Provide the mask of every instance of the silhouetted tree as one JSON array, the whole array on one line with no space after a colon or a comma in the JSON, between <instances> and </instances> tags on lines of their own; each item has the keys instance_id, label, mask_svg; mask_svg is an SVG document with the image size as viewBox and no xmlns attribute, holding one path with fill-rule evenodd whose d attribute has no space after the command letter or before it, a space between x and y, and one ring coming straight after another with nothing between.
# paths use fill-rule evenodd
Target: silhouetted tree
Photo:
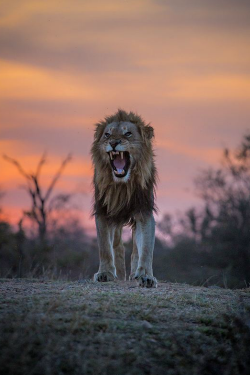
<instances>
[{"instance_id":1,"label":"silhouetted tree","mask_svg":"<svg viewBox=\"0 0 250 375\"><path fill-rule=\"evenodd\" d=\"M188 252L190 247L190 238L193 242L192 249L195 249L199 258L201 251L210 253L210 256L204 259L210 267L225 269L230 270L231 274L244 281L246 285L250 285L250 134L244 136L239 148L235 151L225 149L223 155L223 159L221 167L216 169L211 168L203 171L199 174L195 181L197 191L203 202L203 206L198 208L191 208L179 217L174 217L167 214L163 218L159 225L159 229L170 237L173 247L177 250L181 241L184 249L186 242L186 252Z\"/></svg>"},{"instance_id":2,"label":"silhouetted tree","mask_svg":"<svg viewBox=\"0 0 250 375\"><path fill-rule=\"evenodd\" d=\"M47 155L43 154L37 166L35 173L27 173L18 161L6 155L3 155L4 159L6 160L15 166L20 174L25 178L26 182L25 189L29 195L31 202L31 209L24 212L24 216L30 218L38 227L39 238L42 245L46 245L47 233L47 228L48 220L49 216L53 209L61 207L68 202L71 196L70 194L60 194L52 198L51 196L56 184L61 176L64 169L71 159L70 153L62 162L58 170L55 174L51 181L50 185L44 193L41 185L40 176L42 168L46 161L46 156Z\"/></svg>"},{"instance_id":3,"label":"silhouetted tree","mask_svg":"<svg viewBox=\"0 0 250 375\"><path fill-rule=\"evenodd\" d=\"M1 248L7 243L8 243L10 234L11 232L11 228L9 224L5 221L2 215L2 208L0 205L0 250L1 252ZM0 187L0 201L1 201L4 195L4 192L3 192Z\"/></svg>"},{"instance_id":4,"label":"silhouetted tree","mask_svg":"<svg viewBox=\"0 0 250 375\"><path fill-rule=\"evenodd\" d=\"M23 270L24 252L24 245L26 237L23 227L23 219L20 219L18 223L18 230L15 235L16 239L16 245L19 256L19 260L18 275L19 278L22 278L23 274Z\"/></svg>"},{"instance_id":5,"label":"silhouetted tree","mask_svg":"<svg viewBox=\"0 0 250 375\"><path fill-rule=\"evenodd\" d=\"M0 186L0 201L1 201L4 195L4 192L1 188ZM2 216L1 218L2 214L2 208L0 205L0 222L2 218Z\"/></svg>"},{"instance_id":6,"label":"silhouetted tree","mask_svg":"<svg viewBox=\"0 0 250 375\"><path fill-rule=\"evenodd\" d=\"M228 256L232 261L233 268L239 273L243 274L246 284L250 285L250 135L245 135L239 148L234 152L228 149L224 149L223 163L221 168L217 169L210 169L202 172L196 179L196 186L201 197L205 203L207 212L204 212L204 220L206 220L206 234L214 243L218 248L218 244L227 252Z\"/></svg>"},{"instance_id":7,"label":"silhouetted tree","mask_svg":"<svg viewBox=\"0 0 250 375\"><path fill-rule=\"evenodd\" d=\"M9 249L13 249L15 245L15 236L12 229L11 225L7 222L3 214L1 206L0 209L0 273L1 277L6 277L6 276L10 270L12 265L9 263L11 263L8 258L7 260L6 254L10 255L8 254L12 251ZM4 191L0 190L0 201L4 195Z\"/></svg>"}]
</instances>

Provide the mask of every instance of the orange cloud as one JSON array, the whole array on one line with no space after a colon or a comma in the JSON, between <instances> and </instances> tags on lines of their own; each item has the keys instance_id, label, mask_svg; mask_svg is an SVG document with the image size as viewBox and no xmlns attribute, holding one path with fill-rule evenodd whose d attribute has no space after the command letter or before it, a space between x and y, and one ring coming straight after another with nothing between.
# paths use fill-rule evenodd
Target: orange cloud
<instances>
[{"instance_id":1,"label":"orange cloud","mask_svg":"<svg viewBox=\"0 0 250 375\"><path fill-rule=\"evenodd\" d=\"M163 148L163 149L171 151L172 153L187 156L193 159L206 161L204 162L212 164L217 164L221 157L222 152L221 149L209 148L200 148L196 146L195 148L179 142L175 142L172 140L168 140L164 139L166 140L157 140L157 148Z\"/></svg>"},{"instance_id":2,"label":"orange cloud","mask_svg":"<svg viewBox=\"0 0 250 375\"><path fill-rule=\"evenodd\" d=\"M237 100L242 100L246 101L250 99L250 76L246 75L211 75L207 76L199 76L181 77L175 80L171 94L165 93L167 97L184 99L189 100L197 101L206 100L214 101Z\"/></svg>"},{"instance_id":3,"label":"orange cloud","mask_svg":"<svg viewBox=\"0 0 250 375\"><path fill-rule=\"evenodd\" d=\"M81 99L84 100L97 99L104 91L92 87L87 83L80 82L76 79L77 78L66 73L56 72L27 65L15 63L10 61L0 60L0 79L1 83L0 98L5 99L14 99L51 100L55 99L60 100Z\"/></svg>"}]
</instances>

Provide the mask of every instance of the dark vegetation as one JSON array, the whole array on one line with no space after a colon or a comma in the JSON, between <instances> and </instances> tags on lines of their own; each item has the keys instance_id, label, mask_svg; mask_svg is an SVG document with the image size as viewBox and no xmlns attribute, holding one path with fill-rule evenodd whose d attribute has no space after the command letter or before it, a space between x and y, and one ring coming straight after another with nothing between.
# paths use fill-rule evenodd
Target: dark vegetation
<instances>
[{"instance_id":1,"label":"dark vegetation","mask_svg":"<svg viewBox=\"0 0 250 375\"><path fill-rule=\"evenodd\" d=\"M250 135L245 135L237 151L224 150L222 166L217 169L204 170L197 177L195 183L197 193L201 199L201 204L198 208L194 207L184 213L173 216L166 214L158 224L158 228L161 234L156 240L154 259L154 267L155 275L158 279L174 282L184 282L189 284L205 286L215 285L226 288L241 288L250 286ZM23 213L18 225L15 229L0 215L0 277L9 278L33 278L75 280L92 277L98 266L98 252L95 239L89 237L80 223L79 217L72 215L70 208L71 194L54 195L53 190L63 171L70 160L70 155L62 163L46 191L41 181L41 171L47 157L42 156L35 173L27 173L17 160L5 156L6 161L11 163L24 178L26 190L30 198L30 208ZM131 241L126 243L128 268L131 249ZM1 200L4 213L4 197L2 193ZM29 225L27 231L27 221Z\"/></svg>"}]
</instances>

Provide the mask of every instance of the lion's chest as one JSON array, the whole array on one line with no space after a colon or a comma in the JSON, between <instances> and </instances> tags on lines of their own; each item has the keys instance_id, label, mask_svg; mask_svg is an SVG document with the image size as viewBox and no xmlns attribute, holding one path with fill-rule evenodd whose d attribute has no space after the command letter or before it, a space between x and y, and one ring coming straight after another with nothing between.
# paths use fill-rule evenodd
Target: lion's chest
<instances>
[{"instance_id":1,"label":"lion's chest","mask_svg":"<svg viewBox=\"0 0 250 375\"><path fill-rule=\"evenodd\" d=\"M115 189L107 189L105 193L100 197L100 193L98 189L96 189L95 198L95 202L94 213L97 215L102 215L106 217L110 222L117 224L132 224L135 216L139 214L144 215L142 216L151 214L154 209L154 201L153 188L143 189L140 187L138 187L132 191L124 189L120 189L116 187Z\"/></svg>"}]
</instances>

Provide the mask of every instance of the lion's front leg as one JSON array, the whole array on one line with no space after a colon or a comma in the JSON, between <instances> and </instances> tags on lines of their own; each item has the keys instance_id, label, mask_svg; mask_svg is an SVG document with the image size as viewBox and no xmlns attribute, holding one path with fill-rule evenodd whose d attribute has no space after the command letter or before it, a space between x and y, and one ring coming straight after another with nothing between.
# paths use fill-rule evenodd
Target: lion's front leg
<instances>
[{"instance_id":1,"label":"lion's front leg","mask_svg":"<svg viewBox=\"0 0 250 375\"><path fill-rule=\"evenodd\" d=\"M108 225L106 219L102 216L96 215L96 219L97 239L99 251L99 268L98 272L94 276L94 281L102 282L109 281L113 281L116 277L116 270L114 262L113 246L114 232L115 228Z\"/></svg>"},{"instance_id":2,"label":"lion's front leg","mask_svg":"<svg viewBox=\"0 0 250 375\"><path fill-rule=\"evenodd\" d=\"M155 223L153 215L143 219L136 219L135 238L137 248L139 257L137 269L135 273L135 278L138 282L140 287L157 287L157 281L153 274L152 264L155 239Z\"/></svg>"}]
</instances>

